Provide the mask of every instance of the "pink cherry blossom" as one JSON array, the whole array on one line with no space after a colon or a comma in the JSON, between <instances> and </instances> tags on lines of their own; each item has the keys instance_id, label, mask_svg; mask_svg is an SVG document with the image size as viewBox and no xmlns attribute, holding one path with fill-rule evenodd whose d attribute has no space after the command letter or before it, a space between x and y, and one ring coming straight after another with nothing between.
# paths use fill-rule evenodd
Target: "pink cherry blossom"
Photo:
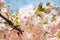
<instances>
[{"instance_id":1,"label":"pink cherry blossom","mask_svg":"<svg viewBox=\"0 0 60 40\"><path fill-rule=\"evenodd\" d=\"M56 35L52 34L50 34L49 37L50 38L56 37Z\"/></svg>"},{"instance_id":2,"label":"pink cherry blossom","mask_svg":"<svg viewBox=\"0 0 60 40\"><path fill-rule=\"evenodd\" d=\"M56 24L56 28L59 29L60 29L60 22L59 20Z\"/></svg>"},{"instance_id":3,"label":"pink cherry blossom","mask_svg":"<svg viewBox=\"0 0 60 40\"><path fill-rule=\"evenodd\" d=\"M46 9L45 7L47 13L49 14L51 11L51 7L47 6L46 5Z\"/></svg>"},{"instance_id":4,"label":"pink cherry blossom","mask_svg":"<svg viewBox=\"0 0 60 40\"><path fill-rule=\"evenodd\" d=\"M8 32L6 36L6 40L21 40L19 35L18 35L16 30L15 30Z\"/></svg>"},{"instance_id":5,"label":"pink cherry blossom","mask_svg":"<svg viewBox=\"0 0 60 40\"><path fill-rule=\"evenodd\" d=\"M59 15L60 17L60 8L58 9L57 10L57 15Z\"/></svg>"},{"instance_id":6,"label":"pink cherry blossom","mask_svg":"<svg viewBox=\"0 0 60 40\"><path fill-rule=\"evenodd\" d=\"M56 33L58 31L52 27L49 27L49 31L52 33Z\"/></svg>"},{"instance_id":7,"label":"pink cherry blossom","mask_svg":"<svg viewBox=\"0 0 60 40\"><path fill-rule=\"evenodd\" d=\"M41 28L37 28L36 30L35 28L35 32L33 34L35 40L42 40L44 36L44 30ZM42 38L41 39L41 37L42 37Z\"/></svg>"},{"instance_id":8,"label":"pink cherry blossom","mask_svg":"<svg viewBox=\"0 0 60 40\"><path fill-rule=\"evenodd\" d=\"M50 23L52 24L48 24L47 26L48 32L53 34L57 32L56 28L55 28L54 24Z\"/></svg>"},{"instance_id":9,"label":"pink cherry blossom","mask_svg":"<svg viewBox=\"0 0 60 40\"><path fill-rule=\"evenodd\" d=\"M4 0L0 0L0 5L1 7L4 3Z\"/></svg>"},{"instance_id":10,"label":"pink cherry blossom","mask_svg":"<svg viewBox=\"0 0 60 40\"><path fill-rule=\"evenodd\" d=\"M53 39L51 39L51 40L55 40L54 37L56 37L56 35L58 30L57 29L60 29L60 21L58 21L60 18L59 16L60 16L60 8L55 11L57 11L57 14L56 15L57 15L56 18L58 19L56 21L53 22L53 21L50 21L50 19L51 19L52 15L54 12L53 13L51 11L55 10L54 8L55 8L55 5L53 3L52 4L50 4L50 6L46 6L44 7L46 10L43 10L42 12L38 13L42 17L36 16L36 14L35 14L35 6L34 5L29 5L29 6L20 9L18 12L18 16L16 16L17 14L15 14L11 12L11 10L10 10L9 6L4 6L5 4L4 4L4 0L0 0L0 5L1 7L0 7L0 12L4 17L6 17L7 19L11 19L9 18L10 17L13 19L11 20L13 23L14 27L16 24L14 23L16 20L14 21L15 18L18 17L18 20L17 21L19 21L19 23L17 25L19 25L18 28L21 28L22 31L25 31L21 35L20 32L18 30L15 30L16 29L12 30L13 28L11 28L11 26L8 24L8 22L6 23L6 21L4 19L0 18L0 40L46 40L47 39L47 40L50 40L50 38L53 38ZM48 23L44 24L44 21L47 19L47 21L46 22L48 22ZM47 14L44 13L43 11L46 11L47 12ZM11 15L10 13L12 13ZM9 17L6 16L9 16ZM4 4L4 5L3 5ZM52 14L51 13L52 13ZM59 16L58 15L59 15ZM58 16L58 17L57 16ZM54 18L54 17L53 17ZM10 29L11 28L11 29ZM46 29L46 30L45 30ZM55 35L54 34L55 34ZM47 38L48 37L48 38Z\"/></svg>"},{"instance_id":11,"label":"pink cherry blossom","mask_svg":"<svg viewBox=\"0 0 60 40\"><path fill-rule=\"evenodd\" d=\"M50 6L53 10L55 7L56 6L52 3L51 2Z\"/></svg>"},{"instance_id":12,"label":"pink cherry blossom","mask_svg":"<svg viewBox=\"0 0 60 40\"><path fill-rule=\"evenodd\" d=\"M4 1L5 0L0 0L0 3L3 3Z\"/></svg>"}]
</instances>

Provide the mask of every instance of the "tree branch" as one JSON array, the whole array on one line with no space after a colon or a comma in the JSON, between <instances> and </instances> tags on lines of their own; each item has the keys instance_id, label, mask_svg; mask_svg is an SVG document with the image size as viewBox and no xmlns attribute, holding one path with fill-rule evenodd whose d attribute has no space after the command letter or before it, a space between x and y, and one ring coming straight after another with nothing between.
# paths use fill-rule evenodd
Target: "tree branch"
<instances>
[{"instance_id":1,"label":"tree branch","mask_svg":"<svg viewBox=\"0 0 60 40\"><path fill-rule=\"evenodd\" d=\"M4 19L10 26L12 28L18 30L22 35L23 30L22 32L21 29L17 28L19 26L16 26L12 23L14 22L12 22L8 19L5 17L0 13L0 17Z\"/></svg>"}]
</instances>

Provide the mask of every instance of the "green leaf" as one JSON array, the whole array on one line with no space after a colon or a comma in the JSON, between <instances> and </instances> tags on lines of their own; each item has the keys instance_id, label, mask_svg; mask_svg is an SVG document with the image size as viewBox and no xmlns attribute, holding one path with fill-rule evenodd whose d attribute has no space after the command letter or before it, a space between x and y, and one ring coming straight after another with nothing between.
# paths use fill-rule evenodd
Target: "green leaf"
<instances>
[{"instance_id":1,"label":"green leaf","mask_svg":"<svg viewBox=\"0 0 60 40\"><path fill-rule=\"evenodd\" d=\"M53 15L52 18L53 21L57 20L56 19L56 15Z\"/></svg>"},{"instance_id":2,"label":"green leaf","mask_svg":"<svg viewBox=\"0 0 60 40\"><path fill-rule=\"evenodd\" d=\"M48 19L46 19L43 24L48 24Z\"/></svg>"},{"instance_id":3,"label":"green leaf","mask_svg":"<svg viewBox=\"0 0 60 40\"><path fill-rule=\"evenodd\" d=\"M40 11L44 12L45 13L46 13L46 9L44 8L43 7Z\"/></svg>"},{"instance_id":4,"label":"green leaf","mask_svg":"<svg viewBox=\"0 0 60 40\"><path fill-rule=\"evenodd\" d=\"M8 5L9 10L10 9L10 5Z\"/></svg>"},{"instance_id":5,"label":"green leaf","mask_svg":"<svg viewBox=\"0 0 60 40\"><path fill-rule=\"evenodd\" d=\"M60 30L57 35L58 39L60 39Z\"/></svg>"},{"instance_id":6,"label":"green leaf","mask_svg":"<svg viewBox=\"0 0 60 40\"><path fill-rule=\"evenodd\" d=\"M43 4L42 2L38 5L38 9L41 9Z\"/></svg>"},{"instance_id":7,"label":"green leaf","mask_svg":"<svg viewBox=\"0 0 60 40\"><path fill-rule=\"evenodd\" d=\"M40 8L42 9L37 9L35 13L36 15L38 12L42 12L46 13L47 12L45 8Z\"/></svg>"},{"instance_id":8,"label":"green leaf","mask_svg":"<svg viewBox=\"0 0 60 40\"><path fill-rule=\"evenodd\" d=\"M16 14L17 17L19 13L17 9Z\"/></svg>"},{"instance_id":9,"label":"green leaf","mask_svg":"<svg viewBox=\"0 0 60 40\"><path fill-rule=\"evenodd\" d=\"M46 13L47 12L45 8L42 8L43 4L44 3L40 3L38 6L38 8L36 10L35 14L39 12L43 12Z\"/></svg>"},{"instance_id":10,"label":"green leaf","mask_svg":"<svg viewBox=\"0 0 60 40\"><path fill-rule=\"evenodd\" d=\"M7 12L6 15L8 19L9 17L8 13Z\"/></svg>"},{"instance_id":11,"label":"green leaf","mask_svg":"<svg viewBox=\"0 0 60 40\"><path fill-rule=\"evenodd\" d=\"M50 2L48 2L47 1L46 6L50 6Z\"/></svg>"},{"instance_id":12,"label":"green leaf","mask_svg":"<svg viewBox=\"0 0 60 40\"><path fill-rule=\"evenodd\" d=\"M37 8L35 13L40 12L42 8L42 4L43 5L41 2L38 6L38 8Z\"/></svg>"},{"instance_id":13,"label":"green leaf","mask_svg":"<svg viewBox=\"0 0 60 40\"><path fill-rule=\"evenodd\" d=\"M14 23L18 24L18 18L17 16L14 20Z\"/></svg>"}]
</instances>

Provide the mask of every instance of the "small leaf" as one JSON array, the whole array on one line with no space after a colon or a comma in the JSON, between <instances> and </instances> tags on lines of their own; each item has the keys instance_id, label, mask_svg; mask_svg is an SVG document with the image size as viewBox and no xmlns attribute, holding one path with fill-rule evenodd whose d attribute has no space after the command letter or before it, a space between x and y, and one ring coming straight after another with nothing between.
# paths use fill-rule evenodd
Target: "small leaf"
<instances>
[{"instance_id":1,"label":"small leaf","mask_svg":"<svg viewBox=\"0 0 60 40\"><path fill-rule=\"evenodd\" d=\"M53 21L57 20L56 19L56 15L53 15L52 18Z\"/></svg>"},{"instance_id":2,"label":"small leaf","mask_svg":"<svg viewBox=\"0 0 60 40\"><path fill-rule=\"evenodd\" d=\"M37 8L35 13L40 12L42 8L42 4L43 5L41 2L38 6L38 8Z\"/></svg>"},{"instance_id":3,"label":"small leaf","mask_svg":"<svg viewBox=\"0 0 60 40\"><path fill-rule=\"evenodd\" d=\"M6 15L8 19L9 17L8 13L7 12Z\"/></svg>"},{"instance_id":4,"label":"small leaf","mask_svg":"<svg viewBox=\"0 0 60 40\"><path fill-rule=\"evenodd\" d=\"M41 9L43 4L42 2L38 5L38 9Z\"/></svg>"},{"instance_id":5,"label":"small leaf","mask_svg":"<svg viewBox=\"0 0 60 40\"><path fill-rule=\"evenodd\" d=\"M48 2L47 1L46 6L50 6L50 2Z\"/></svg>"},{"instance_id":6,"label":"small leaf","mask_svg":"<svg viewBox=\"0 0 60 40\"><path fill-rule=\"evenodd\" d=\"M19 13L17 9L16 14L17 17Z\"/></svg>"},{"instance_id":7,"label":"small leaf","mask_svg":"<svg viewBox=\"0 0 60 40\"><path fill-rule=\"evenodd\" d=\"M9 10L10 9L10 5L8 5Z\"/></svg>"},{"instance_id":8,"label":"small leaf","mask_svg":"<svg viewBox=\"0 0 60 40\"><path fill-rule=\"evenodd\" d=\"M35 13L42 12L47 13L46 9L44 8L40 8L42 9L37 9Z\"/></svg>"},{"instance_id":9,"label":"small leaf","mask_svg":"<svg viewBox=\"0 0 60 40\"><path fill-rule=\"evenodd\" d=\"M36 16L42 17L42 14L38 13L37 12Z\"/></svg>"},{"instance_id":10,"label":"small leaf","mask_svg":"<svg viewBox=\"0 0 60 40\"><path fill-rule=\"evenodd\" d=\"M43 24L48 24L48 19L46 19Z\"/></svg>"},{"instance_id":11,"label":"small leaf","mask_svg":"<svg viewBox=\"0 0 60 40\"><path fill-rule=\"evenodd\" d=\"M18 24L18 18L17 16L14 20L14 23Z\"/></svg>"},{"instance_id":12,"label":"small leaf","mask_svg":"<svg viewBox=\"0 0 60 40\"><path fill-rule=\"evenodd\" d=\"M57 35L57 36L60 40L60 30Z\"/></svg>"},{"instance_id":13,"label":"small leaf","mask_svg":"<svg viewBox=\"0 0 60 40\"><path fill-rule=\"evenodd\" d=\"M41 11L37 9L35 12L36 15L38 12L42 12Z\"/></svg>"},{"instance_id":14,"label":"small leaf","mask_svg":"<svg viewBox=\"0 0 60 40\"><path fill-rule=\"evenodd\" d=\"M45 13L47 12L45 8L42 8L41 11Z\"/></svg>"}]
</instances>

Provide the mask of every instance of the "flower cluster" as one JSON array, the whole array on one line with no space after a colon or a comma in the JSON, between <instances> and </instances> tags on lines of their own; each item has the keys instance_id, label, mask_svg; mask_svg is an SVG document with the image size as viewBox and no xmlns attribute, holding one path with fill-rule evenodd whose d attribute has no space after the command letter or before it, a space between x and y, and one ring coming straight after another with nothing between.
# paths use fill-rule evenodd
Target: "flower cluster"
<instances>
[{"instance_id":1,"label":"flower cluster","mask_svg":"<svg viewBox=\"0 0 60 40\"><path fill-rule=\"evenodd\" d=\"M18 10L18 11L15 12L17 13L12 13L12 10L11 12L10 7L3 3L5 2L2 0L0 3L0 14L1 14L8 19L13 22L14 25L20 25L16 28L21 28L22 31L25 31L21 34L18 30L13 29L13 26L11 26L6 22L8 21L5 21L1 16L0 19L0 40L60 40L60 8L55 5L52 3L47 2L46 4L41 3L37 6L39 7L34 7L36 6L32 5L31 4ZM3 4L4 4L4 5L3 6ZM12 27L12 28L11 29L11 27Z\"/></svg>"}]
</instances>

